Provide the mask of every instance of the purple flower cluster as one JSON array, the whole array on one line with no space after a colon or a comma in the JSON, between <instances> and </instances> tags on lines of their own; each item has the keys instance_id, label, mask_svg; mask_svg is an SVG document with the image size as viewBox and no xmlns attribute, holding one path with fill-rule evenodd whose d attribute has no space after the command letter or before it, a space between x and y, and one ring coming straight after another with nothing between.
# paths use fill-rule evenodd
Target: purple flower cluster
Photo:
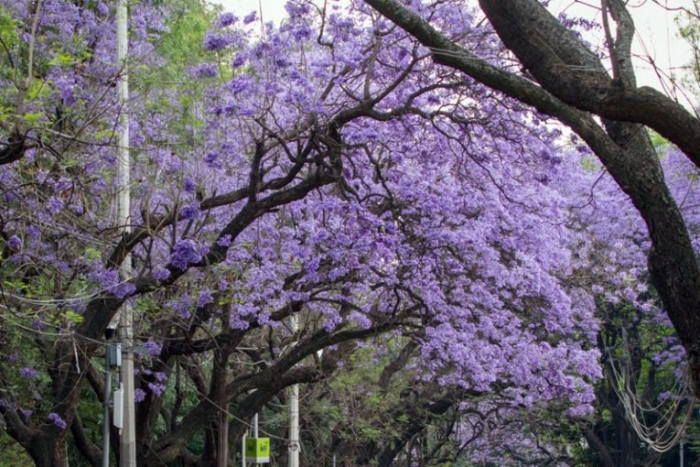
<instances>
[{"instance_id":1,"label":"purple flower cluster","mask_svg":"<svg viewBox=\"0 0 700 467\"><path fill-rule=\"evenodd\" d=\"M36 370L34 368L28 367L24 367L19 369L19 373L20 377L21 377L28 380L35 380L39 378L40 377L40 373Z\"/></svg>"},{"instance_id":2,"label":"purple flower cluster","mask_svg":"<svg viewBox=\"0 0 700 467\"><path fill-rule=\"evenodd\" d=\"M167 388L165 385L156 383L147 383L147 386L151 392L155 394L158 397L162 396Z\"/></svg>"},{"instance_id":3,"label":"purple flower cluster","mask_svg":"<svg viewBox=\"0 0 700 467\"><path fill-rule=\"evenodd\" d=\"M209 78L218 76L218 70L216 65L211 63L207 64L203 64L196 67L194 71L195 76L199 78Z\"/></svg>"},{"instance_id":4,"label":"purple flower cluster","mask_svg":"<svg viewBox=\"0 0 700 467\"><path fill-rule=\"evenodd\" d=\"M211 168L216 169L220 169L222 166L219 160L220 153L216 152L209 152L203 159L204 163Z\"/></svg>"},{"instance_id":5,"label":"purple flower cluster","mask_svg":"<svg viewBox=\"0 0 700 467\"><path fill-rule=\"evenodd\" d=\"M200 210L200 202L194 202L184 206L180 210L180 214L183 219L195 219L198 217Z\"/></svg>"},{"instance_id":6,"label":"purple flower cluster","mask_svg":"<svg viewBox=\"0 0 700 467\"><path fill-rule=\"evenodd\" d=\"M61 416L54 412L52 412L47 415L47 420L57 427L62 430L64 430L67 428L67 424L64 419L60 417Z\"/></svg>"},{"instance_id":7,"label":"purple flower cluster","mask_svg":"<svg viewBox=\"0 0 700 467\"><path fill-rule=\"evenodd\" d=\"M238 21L238 19L233 13L229 12L225 12L220 16L218 24L219 28L225 28L234 24Z\"/></svg>"},{"instance_id":8,"label":"purple flower cluster","mask_svg":"<svg viewBox=\"0 0 700 467\"><path fill-rule=\"evenodd\" d=\"M142 344L142 347L147 351L150 356L159 356L162 350L162 345L152 340L148 340Z\"/></svg>"},{"instance_id":9,"label":"purple flower cluster","mask_svg":"<svg viewBox=\"0 0 700 467\"><path fill-rule=\"evenodd\" d=\"M191 264L195 264L200 262L208 251L208 247L200 245L195 241L191 239L182 239L177 241L171 255L170 262L173 266L183 271L187 269Z\"/></svg>"},{"instance_id":10,"label":"purple flower cluster","mask_svg":"<svg viewBox=\"0 0 700 467\"><path fill-rule=\"evenodd\" d=\"M205 35L203 42L203 46L205 50L212 51L217 51L221 50L225 48L229 45L229 40L226 35L218 32L212 31L208 31Z\"/></svg>"},{"instance_id":11,"label":"purple flower cluster","mask_svg":"<svg viewBox=\"0 0 700 467\"><path fill-rule=\"evenodd\" d=\"M243 24L247 25L256 21L257 21L258 17L257 15L257 11L252 11L252 12L245 16L243 20Z\"/></svg>"},{"instance_id":12,"label":"purple flower cluster","mask_svg":"<svg viewBox=\"0 0 700 467\"><path fill-rule=\"evenodd\" d=\"M171 273L168 269L162 268L160 268L155 270L153 274L153 278L158 281L163 281L169 278L171 274Z\"/></svg>"},{"instance_id":13,"label":"purple flower cluster","mask_svg":"<svg viewBox=\"0 0 700 467\"><path fill-rule=\"evenodd\" d=\"M22 245L22 241L17 235L13 235L8 239L7 244L7 245L10 249L14 250L18 250L21 249Z\"/></svg>"},{"instance_id":14,"label":"purple flower cluster","mask_svg":"<svg viewBox=\"0 0 700 467\"><path fill-rule=\"evenodd\" d=\"M143 401L144 399L145 401L146 393L144 390L140 388L136 388L134 391L134 401L138 403Z\"/></svg>"}]
</instances>

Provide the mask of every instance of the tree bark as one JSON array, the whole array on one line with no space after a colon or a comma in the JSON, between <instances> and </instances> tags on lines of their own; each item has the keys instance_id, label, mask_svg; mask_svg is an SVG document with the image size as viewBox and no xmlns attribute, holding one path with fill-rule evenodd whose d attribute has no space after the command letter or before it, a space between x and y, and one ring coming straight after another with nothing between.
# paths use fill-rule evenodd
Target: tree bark
<instances>
[{"instance_id":1,"label":"tree bark","mask_svg":"<svg viewBox=\"0 0 700 467\"><path fill-rule=\"evenodd\" d=\"M38 436L33 438L31 442L25 448L35 463L35 467L68 467L65 439L58 439L54 436Z\"/></svg>"}]
</instances>

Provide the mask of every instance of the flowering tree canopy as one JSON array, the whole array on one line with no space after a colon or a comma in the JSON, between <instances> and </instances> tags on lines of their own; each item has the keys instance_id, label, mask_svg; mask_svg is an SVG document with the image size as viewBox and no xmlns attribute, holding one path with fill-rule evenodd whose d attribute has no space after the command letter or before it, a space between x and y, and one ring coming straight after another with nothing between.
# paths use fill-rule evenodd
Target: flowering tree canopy
<instances>
[{"instance_id":1,"label":"flowering tree canopy","mask_svg":"<svg viewBox=\"0 0 700 467\"><path fill-rule=\"evenodd\" d=\"M80 455L97 465L101 452L79 410L87 391L94 400L104 393L99 373L105 329L125 302L133 304L142 353L138 371L137 440L141 465L156 465L195 456L188 443L196 433L206 433L198 462L205 464L222 451L220 411L233 413L231 439L243 433L246 421L290 384L318 382L345 365L362 341L390 343L371 354L379 361L401 361L415 384L436 383L451 395L487 395L511 408L555 405L571 417L591 413L594 382L601 377L594 296L623 297L652 312L657 311L627 283L644 277L643 255L652 250L651 271L674 324L680 326L674 287L687 287L666 276L672 247L689 254L678 269L696 267L686 229L640 126L608 120L604 130L588 115L523 78L502 72L511 59L499 41L463 1L416 7L413 14L386 0L366 1L373 6L392 5L400 16L388 17L419 38L423 45L362 2L288 2L288 21L260 26L257 16L212 15L185 2L142 1L132 5L129 69L135 95L129 101L133 192L130 233L121 235L116 220L116 132L121 111L113 83L124 71L115 66L113 3L58 0L23 2L5 0L0 11L3 70L0 83L4 148L0 155L3 322L0 349L7 362L0 370L0 411L6 432L40 465L61 465L69 439ZM601 159L652 229L650 249L635 209L614 185L592 190L601 174L585 147L556 128L547 113L570 125ZM184 34L182 16L203 27L194 53L185 55L174 45ZM598 216L587 199L593 190L603 206L627 206L627 211ZM655 223L661 215L676 227L676 240L666 239L667 225ZM118 267L129 256L134 277L121 277ZM487 77L500 73L508 85L498 86ZM296 333L287 324L292 314L301 322ZM689 333L679 333L692 358ZM410 358L398 359L402 348L411 349ZM443 32L427 27L426 17Z\"/></svg>"},{"instance_id":2,"label":"flowering tree canopy","mask_svg":"<svg viewBox=\"0 0 700 467\"><path fill-rule=\"evenodd\" d=\"M449 28L436 29L422 15L420 6L414 12L392 0L368 0L367 2L430 49L436 62L461 71L479 81L555 117L572 129L590 146L639 211L646 223L652 246L649 251L649 268L655 286L688 354L693 381L700 381L700 344L697 339L700 323L696 311L700 302L700 273L686 223L666 183L654 149L644 129L645 124L676 145L694 164L698 164L698 139L700 135L700 121L678 103L651 88L637 87L631 60L631 41L634 34L634 23L623 1L603 1L606 39L605 57L611 64L612 75L608 73L604 63L580 37L554 16L538 0L480 1L480 6L506 47L515 55L527 77L486 61L468 46L464 46ZM602 117L602 125L595 121L594 116ZM695 393L700 395L700 384L696 384Z\"/></svg>"}]
</instances>

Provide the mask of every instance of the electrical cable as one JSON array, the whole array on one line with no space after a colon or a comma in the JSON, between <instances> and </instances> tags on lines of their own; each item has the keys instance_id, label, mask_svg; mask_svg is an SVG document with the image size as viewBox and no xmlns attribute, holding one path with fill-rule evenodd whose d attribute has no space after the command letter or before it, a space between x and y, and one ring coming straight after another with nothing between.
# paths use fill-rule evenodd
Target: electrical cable
<instances>
[{"instance_id":1,"label":"electrical cable","mask_svg":"<svg viewBox=\"0 0 700 467\"><path fill-rule=\"evenodd\" d=\"M624 409L626 419L639 438L657 452L664 453L675 447L684 433L695 406L696 400L694 396L690 397L690 401L681 421L680 425L676 425L677 416L682 401L687 400L689 395L686 381L676 383L672 389L674 393L680 387L680 391L669 398L672 402L671 407L667 410L662 411L661 406L665 403L661 400L656 407L650 407L642 402L638 397L628 368L617 368L615 363L616 359L610 349L606 349L607 360L611 371L611 385ZM656 423L650 426L646 423L645 414L653 413L660 416ZM618 361L629 360L629 356L625 350L625 355Z\"/></svg>"}]
</instances>

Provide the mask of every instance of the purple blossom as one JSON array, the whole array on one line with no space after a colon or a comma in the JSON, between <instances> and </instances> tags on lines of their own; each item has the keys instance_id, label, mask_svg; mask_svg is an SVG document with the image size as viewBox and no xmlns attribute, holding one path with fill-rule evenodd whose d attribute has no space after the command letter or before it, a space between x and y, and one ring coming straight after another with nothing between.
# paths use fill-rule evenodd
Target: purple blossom
<instances>
[{"instance_id":1,"label":"purple blossom","mask_svg":"<svg viewBox=\"0 0 700 467\"><path fill-rule=\"evenodd\" d=\"M238 19L233 13L229 12L225 12L220 16L218 24L219 28L224 28L229 26L237 22Z\"/></svg>"},{"instance_id":2,"label":"purple blossom","mask_svg":"<svg viewBox=\"0 0 700 467\"><path fill-rule=\"evenodd\" d=\"M50 213L55 215L56 214L62 210L64 206L64 202L60 199L55 197L56 196L53 196L49 198L48 205L48 209Z\"/></svg>"},{"instance_id":3,"label":"purple blossom","mask_svg":"<svg viewBox=\"0 0 700 467\"><path fill-rule=\"evenodd\" d=\"M153 274L154 279L158 281L163 281L169 278L171 274L170 270L163 268L159 268L154 271Z\"/></svg>"},{"instance_id":4,"label":"purple blossom","mask_svg":"<svg viewBox=\"0 0 700 467\"><path fill-rule=\"evenodd\" d=\"M7 244L7 246L11 249L15 250L19 250L22 246L22 241L17 235L13 235L8 239Z\"/></svg>"},{"instance_id":5,"label":"purple blossom","mask_svg":"<svg viewBox=\"0 0 700 467\"><path fill-rule=\"evenodd\" d=\"M223 49L227 47L229 43L227 37L219 33L211 31L208 31L205 35L203 42L203 46L206 50L213 51L218 51Z\"/></svg>"},{"instance_id":6,"label":"purple blossom","mask_svg":"<svg viewBox=\"0 0 700 467\"><path fill-rule=\"evenodd\" d=\"M182 295L179 299L171 301L165 304L170 308L183 319L188 319L191 315L192 301L190 295Z\"/></svg>"},{"instance_id":7,"label":"purple blossom","mask_svg":"<svg viewBox=\"0 0 700 467\"><path fill-rule=\"evenodd\" d=\"M188 205L184 206L180 209L180 214L183 219L192 220L197 218L200 211L200 206L199 202L195 202Z\"/></svg>"},{"instance_id":8,"label":"purple blossom","mask_svg":"<svg viewBox=\"0 0 700 467\"><path fill-rule=\"evenodd\" d=\"M100 270L91 272L88 276L91 280L99 283L102 289L109 291L119 298L123 298L132 294L135 290L134 283L122 281L118 269L108 269L106 270Z\"/></svg>"},{"instance_id":9,"label":"purple blossom","mask_svg":"<svg viewBox=\"0 0 700 467\"><path fill-rule=\"evenodd\" d=\"M193 193L196 191L197 185L193 178L189 177L185 177L183 181L183 190L188 193Z\"/></svg>"},{"instance_id":10,"label":"purple blossom","mask_svg":"<svg viewBox=\"0 0 700 467\"><path fill-rule=\"evenodd\" d=\"M147 351L150 356L159 356L162 350L162 345L152 340L148 340L142 344L142 347Z\"/></svg>"},{"instance_id":11,"label":"purple blossom","mask_svg":"<svg viewBox=\"0 0 700 467\"><path fill-rule=\"evenodd\" d=\"M202 64L195 68L194 73L199 78L207 78L214 77L218 76L218 70L216 64Z\"/></svg>"},{"instance_id":12,"label":"purple blossom","mask_svg":"<svg viewBox=\"0 0 700 467\"><path fill-rule=\"evenodd\" d=\"M311 38L312 32L310 28L306 25L302 25L294 30L293 35L295 39L295 40L300 41L299 42L308 40Z\"/></svg>"},{"instance_id":13,"label":"purple blossom","mask_svg":"<svg viewBox=\"0 0 700 467\"><path fill-rule=\"evenodd\" d=\"M102 3L101 1L97 3L97 10L99 14L103 15L107 15L109 12L109 6L103 2Z\"/></svg>"},{"instance_id":14,"label":"purple blossom","mask_svg":"<svg viewBox=\"0 0 700 467\"><path fill-rule=\"evenodd\" d=\"M146 396L146 392L142 389L137 387L134 391L134 401L137 403L144 401Z\"/></svg>"},{"instance_id":15,"label":"purple blossom","mask_svg":"<svg viewBox=\"0 0 700 467\"><path fill-rule=\"evenodd\" d=\"M147 385L150 390L157 396L160 397L165 392L166 388L166 386L161 384L153 383L148 383Z\"/></svg>"},{"instance_id":16,"label":"purple blossom","mask_svg":"<svg viewBox=\"0 0 700 467\"><path fill-rule=\"evenodd\" d=\"M36 370L34 368L28 367L24 367L19 369L19 373L20 377L21 377L28 380L35 380L39 378L40 377L40 373Z\"/></svg>"},{"instance_id":17,"label":"purple blossom","mask_svg":"<svg viewBox=\"0 0 700 467\"><path fill-rule=\"evenodd\" d=\"M172 253L170 261L173 266L183 271L187 269L190 264L200 263L204 255L208 252L208 248L200 245L192 239L182 239L177 241Z\"/></svg>"},{"instance_id":18,"label":"purple blossom","mask_svg":"<svg viewBox=\"0 0 700 467\"><path fill-rule=\"evenodd\" d=\"M28 236L33 239L34 239L38 238L41 234L41 232L37 227L33 225L29 225L26 230L27 236Z\"/></svg>"},{"instance_id":19,"label":"purple blossom","mask_svg":"<svg viewBox=\"0 0 700 467\"><path fill-rule=\"evenodd\" d=\"M227 247L231 246L232 242L232 238L231 235L227 234L217 239L216 244L221 247Z\"/></svg>"},{"instance_id":20,"label":"purple blossom","mask_svg":"<svg viewBox=\"0 0 700 467\"><path fill-rule=\"evenodd\" d=\"M136 286L131 282L121 282L112 288L111 291L116 297L120 298L124 298L133 294L136 290Z\"/></svg>"},{"instance_id":21,"label":"purple blossom","mask_svg":"<svg viewBox=\"0 0 700 467\"><path fill-rule=\"evenodd\" d=\"M63 100L64 105L68 107L72 107L76 102L74 85L69 85L61 88L61 96Z\"/></svg>"},{"instance_id":22,"label":"purple blossom","mask_svg":"<svg viewBox=\"0 0 700 467\"><path fill-rule=\"evenodd\" d=\"M257 20L257 11L252 11L252 12L245 16L243 20L243 23L247 25Z\"/></svg>"},{"instance_id":23,"label":"purple blossom","mask_svg":"<svg viewBox=\"0 0 700 467\"><path fill-rule=\"evenodd\" d=\"M47 420L52 423L60 429L63 430L67 428L67 423L57 414L58 413L52 412L47 415Z\"/></svg>"},{"instance_id":24,"label":"purple blossom","mask_svg":"<svg viewBox=\"0 0 700 467\"><path fill-rule=\"evenodd\" d=\"M238 53L234 58L232 62L232 68L238 68L243 65L246 61L247 60L245 55Z\"/></svg>"},{"instance_id":25,"label":"purple blossom","mask_svg":"<svg viewBox=\"0 0 700 467\"><path fill-rule=\"evenodd\" d=\"M229 88L235 95L240 93L246 91L251 88L252 84L252 79L245 75L241 75L232 79L229 84Z\"/></svg>"},{"instance_id":26,"label":"purple blossom","mask_svg":"<svg viewBox=\"0 0 700 467\"><path fill-rule=\"evenodd\" d=\"M212 293L210 289L206 288L201 291L199 296L197 300L197 307L203 307L213 302L214 301Z\"/></svg>"},{"instance_id":27,"label":"purple blossom","mask_svg":"<svg viewBox=\"0 0 700 467\"><path fill-rule=\"evenodd\" d=\"M310 9L309 5L305 4L301 4L290 2L286 2L285 8L287 12L291 19L292 18L303 16L309 13Z\"/></svg>"},{"instance_id":28,"label":"purple blossom","mask_svg":"<svg viewBox=\"0 0 700 467\"><path fill-rule=\"evenodd\" d=\"M203 160L207 166L214 169L218 169L222 167L220 162L218 161L219 155L218 153L214 152L208 152L210 153L206 154Z\"/></svg>"}]
</instances>

